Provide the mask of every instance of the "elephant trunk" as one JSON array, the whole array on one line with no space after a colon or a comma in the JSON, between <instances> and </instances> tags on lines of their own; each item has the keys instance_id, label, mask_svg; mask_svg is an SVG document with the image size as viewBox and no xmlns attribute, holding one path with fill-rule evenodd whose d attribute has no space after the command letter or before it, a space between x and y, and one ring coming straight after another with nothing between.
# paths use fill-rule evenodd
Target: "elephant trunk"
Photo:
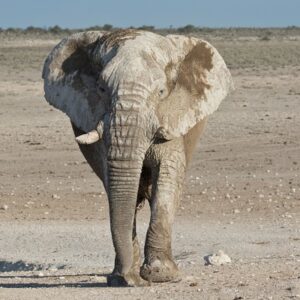
<instances>
[{"instance_id":1,"label":"elephant trunk","mask_svg":"<svg viewBox=\"0 0 300 300\"><path fill-rule=\"evenodd\" d=\"M143 126L145 119L138 109L134 109L136 102L132 100L126 100L126 102L118 101L116 107L116 111L112 114L110 124L110 145L108 149L108 172L109 192L110 222L113 242L116 254L116 263L114 272L124 276L129 272L133 262L133 227L138 190L143 161L146 151L149 145Z\"/></svg>"}]
</instances>

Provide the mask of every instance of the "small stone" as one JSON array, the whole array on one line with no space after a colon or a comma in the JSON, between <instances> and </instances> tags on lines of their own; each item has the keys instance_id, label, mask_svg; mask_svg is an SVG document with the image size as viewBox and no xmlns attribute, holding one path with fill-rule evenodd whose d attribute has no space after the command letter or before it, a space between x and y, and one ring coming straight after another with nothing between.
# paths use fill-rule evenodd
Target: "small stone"
<instances>
[{"instance_id":1,"label":"small stone","mask_svg":"<svg viewBox=\"0 0 300 300\"><path fill-rule=\"evenodd\" d=\"M44 277L44 273L43 272L39 272L38 275L38 277Z\"/></svg>"},{"instance_id":2,"label":"small stone","mask_svg":"<svg viewBox=\"0 0 300 300\"><path fill-rule=\"evenodd\" d=\"M8 209L8 205L4 204L1 208L3 210L7 210Z\"/></svg>"},{"instance_id":3,"label":"small stone","mask_svg":"<svg viewBox=\"0 0 300 300\"><path fill-rule=\"evenodd\" d=\"M197 282L193 282L189 284L190 287L194 287L198 285L198 283Z\"/></svg>"},{"instance_id":4,"label":"small stone","mask_svg":"<svg viewBox=\"0 0 300 300\"><path fill-rule=\"evenodd\" d=\"M234 209L234 213L236 214L240 213L240 210L238 209Z\"/></svg>"},{"instance_id":5,"label":"small stone","mask_svg":"<svg viewBox=\"0 0 300 300\"><path fill-rule=\"evenodd\" d=\"M60 196L56 195L58 194L53 194L52 197L54 199L60 199Z\"/></svg>"},{"instance_id":6,"label":"small stone","mask_svg":"<svg viewBox=\"0 0 300 300\"><path fill-rule=\"evenodd\" d=\"M60 276L59 278L60 280L64 280L66 278L64 276Z\"/></svg>"},{"instance_id":7,"label":"small stone","mask_svg":"<svg viewBox=\"0 0 300 300\"><path fill-rule=\"evenodd\" d=\"M205 259L207 264L213 265L217 265L218 266L226 264L231 263L231 258L221 250L219 250L218 253L206 256Z\"/></svg>"}]
</instances>

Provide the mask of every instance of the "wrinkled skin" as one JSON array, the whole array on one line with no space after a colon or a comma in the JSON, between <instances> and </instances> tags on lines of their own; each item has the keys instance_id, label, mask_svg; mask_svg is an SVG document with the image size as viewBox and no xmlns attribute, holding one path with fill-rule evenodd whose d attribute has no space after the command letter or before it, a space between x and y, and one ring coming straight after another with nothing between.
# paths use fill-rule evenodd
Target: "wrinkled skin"
<instances>
[{"instance_id":1,"label":"wrinkled skin","mask_svg":"<svg viewBox=\"0 0 300 300\"><path fill-rule=\"evenodd\" d=\"M45 82L45 96L48 102L63 111L70 117L75 135L80 144L80 149L92 168L102 181L108 195L110 214L110 222L114 248L116 253L114 270L108 278L108 284L112 286L143 285L148 282L161 282L179 279L179 272L172 256L171 241L171 232L176 209L179 202L186 169L198 140L203 130L207 116L215 110L232 87L231 77L223 60L214 48L206 42L191 38L175 36L163 37L152 33L130 30L124 30L112 33L90 32L74 35L62 41L49 55L45 63L43 74ZM141 267L140 250L136 234L136 215L145 200L150 202L151 216L144 250L145 258Z\"/></svg>"}]
</instances>

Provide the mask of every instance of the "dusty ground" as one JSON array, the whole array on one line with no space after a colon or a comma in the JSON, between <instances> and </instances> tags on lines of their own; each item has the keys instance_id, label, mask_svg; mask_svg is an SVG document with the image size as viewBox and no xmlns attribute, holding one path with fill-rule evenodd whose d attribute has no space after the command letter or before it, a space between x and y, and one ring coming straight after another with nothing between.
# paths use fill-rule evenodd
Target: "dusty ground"
<instances>
[{"instance_id":1,"label":"dusty ground","mask_svg":"<svg viewBox=\"0 0 300 300\"><path fill-rule=\"evenodd\" d=\"M0 299L293 299L300 298L300 48L300 38L273 39L267 42L247 37L229 41L217 39L212 41L220 50L231 68L237 90L224 101L217 113L211 117L186 178L186 187L174 229L174 254L183 274L183 280L178 283L157 284L144 288L127 288L117 289L107 288L105 275L111 271L113 260L112 246L109 232L106 197L100 182L83 159L74 140L70 125L66 116L52 108L43 99L41 72L43 59L56 41L34 40L0 40L0 221ZM222 248L232 259L232 263L225 266L206 266L203 257ZM142 241L148 224L148 208L144 207L139 218L139 230Z\"/></svg>"}]
</instances>

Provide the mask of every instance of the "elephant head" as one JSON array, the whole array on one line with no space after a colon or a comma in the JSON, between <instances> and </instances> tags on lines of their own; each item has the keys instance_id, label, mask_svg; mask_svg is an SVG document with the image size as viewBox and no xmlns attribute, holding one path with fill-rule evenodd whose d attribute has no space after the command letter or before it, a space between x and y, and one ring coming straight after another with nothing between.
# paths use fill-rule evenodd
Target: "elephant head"
<instances>
[{"instance_id":1,"label":"elephant head","mask_svg":"<svg viewBox=\"0 0 300 300\"><path fill-rule=\"evenodd\" d=\"M129 271L132 261L132 231L137 194L144 156L152 143L163 142L183 136L200 121L215 111L232 87L232 78L222 58L215 48L206 42L195 38L175 35L161 36L150 32L131 30L122 30L111 33L89 32L75 34L65 39L52 50L45 63L43 72L45 96L49 103L67 114L75 125L86 133L76 138L79 143L89 144L97 142L103 144L106 152L107 174L106 182L110 207L111 229L119 267L119 272L125 274Z\"/></svg>"}]
</instances>

